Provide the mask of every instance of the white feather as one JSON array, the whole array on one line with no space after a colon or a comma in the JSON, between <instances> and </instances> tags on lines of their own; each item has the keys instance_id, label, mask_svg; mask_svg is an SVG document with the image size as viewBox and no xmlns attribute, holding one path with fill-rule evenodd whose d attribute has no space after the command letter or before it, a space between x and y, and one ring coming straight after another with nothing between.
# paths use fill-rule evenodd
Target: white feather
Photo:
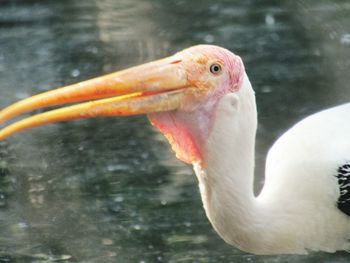
<instances>
[{"instance_id":1,"label":"white feather","mask_svg":"<svg viewBox=\"0 0 350 263\"><path fill-rule=\"evenodd\" d=\"M253 192L255 140L257 120L254 92L246 74L239 92L225 95L220 101L217 110L213 130L203 150L206 167L194 164L194 168L199 181L200 189L205 211L214 228L225 241L246 251L258 254L305 254L309 250L319 250L331 252L350 249L350 218L337 208L336 203L339 196L339 188L336 176L337 168L350 160L350 104L339 106L313 115L301 121L279 138L269 152L267 160L265 185L259 196L255 197Z\"/></svg>"}]
</instances>

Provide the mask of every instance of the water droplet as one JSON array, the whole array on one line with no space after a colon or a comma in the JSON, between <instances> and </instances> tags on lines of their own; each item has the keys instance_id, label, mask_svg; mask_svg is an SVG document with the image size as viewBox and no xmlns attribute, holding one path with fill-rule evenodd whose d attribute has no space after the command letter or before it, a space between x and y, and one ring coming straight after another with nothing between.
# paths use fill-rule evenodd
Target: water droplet
<instances>
[{"instance_id":1,"label":"water droplet","mask_svg":"<svg viewBox=\"0 0 350 263\"><path fill-rule=\"evenodd\" d=\"M346 45L350 45L350 34L344 34L342 35L340 40L341 44Z\"/></svg>"},{"instance_id":2,"label":"water droplet","mask_svg":"<svg viewBox=\"0 0 350 263\"><path fill-rule=\"evenodd\" d=\"M123 164L117 164L113 165L109 165L106 167L107 171L111 172L120 171L127 171L131 168L127 165Z\"/></svg>"},{"instance_id":3,"label":"water droplet","mask_svg":"<svg viewBox=\"0 0 350 263\"><path fill-rule=\"evenodd\" d=\"M49 259L49 261L53 262L54 261L66 261L72 258L72 256L70 255L58 255L60 256L56 256L52 257L52 255Z\"/></svg>"},{"instance_id":4,"label":"water droplet","mask_svg":"<svg viewBox=\"0 0 350 263\"><path fill-rule=\"evenodd\" d=\"M116 257L117 255L117 253L112 251L108 251L107 254L109 257Z\"/></svg>"},{"instance_id":5,"label":"water droplet","mask_svg":"<svg viewBox=\"0 0 350 263\"><path fill-rule=\"evenodd\" d=\"M264 93L271 93L272 91L272 87L270 86L263 86L261 90L263 94Z\"/></svg>"},{"instance_id":6,"label":"water droplet","mask_svg":"<svg viewBox=\"0 0 350 263\"><path fill-rule=\"evenodd\" d=\"M71 71L71 76L74 77L78 77L80 75L80 71L77 69L75 69Z\"/></svg>"},{"instance_id":7,"label":"water droplet","mask_svg":"<svg viewBox=\"0 0 350 263\"><path fill-rule=\"evenodd\" d=\"M319 49L315 49L314 51L313 49L313 54L316 56L320 56L321 55L321 51Z\"/></svg>"},{"instance_id":8,"label":"water droplet","mask_svg":"<svg viewBox=\"0 0 350 263\"><path fill-rule=\"evenodd\" d=\"M133 229L135 230L139 230L138 231L142 229L141 225L135 224L137 225L133 225Z\"/></svg>"},{"instance_id":9,"label":"water droplet","mask_svg":"<svg viewBox=\"0 0 350 263\"><path fill-rule=\"evenodd\" d=\"M330 40L331 38L332 40L336 38L337 36L337 32L333 31L329 33Z\"/></svg>"},{"instance_id":10,"label":"water droplet","mask_svg":"<svg viewBox=\"0 0 350 263\"><path fill-rule=\"evenodd\" d=\"M266 25L271 26L275 24L275 19L273 15L271 14L266 14L265 19L265 21Z\"/></svg>"},{"instance_id":11,"label":"water droplet","mask_svg":"<svg viewBox=\"0 0 350 263\"><path fill-rule=\"evenodd\" d=\"M149 155L149 153L145 152L146 153L142 153L141 156L142 159L148 159Z\"/></svg>"},{"instance_id":12,"label":"water droplet","mask_svg":"<svg viewBox=\"0 0 350 263\"><path fill-rule=\"evenodd\" d=\"M15 93L15 98L18 99L23 99L29 97L29 93L27 93L23 91L20 91Z\"/></svg>"},{"instance_id":13,"label":"water droplet","mask_svg":"<svg viewBox=\"0 0 350 263\"><path fill-rule=\"evenodd\" d=\"M114 241L111 239L106 238L102 239L102 244L105 245L109 246L114 244Z\"/></svg>"},{"instance_id":14,"label":"water droplet","mask_svg":"<svg viewBox=\"0 0 350 263\"><path fill-rule=\"evenodd\" d=\"M97 54L98 52L98 48L94 46L90 46L92 47L87 47L86 51L87 49L87 51L92 53L93 54Z\"/></svg>"},{"instance_id":15,"label":"water droplet","mask_svg":"<svg viewBox=\"0 0 350 263\"><path fill-rule=\"evenodd\" d=\"M184 222L184 225L187 227L191 227L192 223L190 222Z\"/></svg>"},{"instance_id":16,"label":"water droplet","mask_svg":"<svg viewBox=\"0 0 350 263\"><path fill-rule=\"evenodd\" d=\"M114 198L114 201L117 202L123 202L124 201L124 197L122 196L118 196Z\"/></svg>"},{"instance_id":17,"label":"water droplet","mask_svg":"<svg viewBox=\"0 0 350 263\"><path fill-rule=\"evenodd\" d=\"M6 195L1 193L0 196L0 207L5 207L7 204L6 199Z\"/></svg>"},{"instance_id":18,"label":"water droplet","mask_svg":"<svg viewBox=\"0 0 350 263\"><path fill-rule=\"evenodd\" d=\"M204 41L207 43L213 43L215 41L215 37L213 35L209 34L204 37Z\"/></svg>"},{"instance_id":19,"label":"water droplet","mask_svg":"<svg viewBox=\"0 0 350 263\"><path fill-rule=\"evenodd\" d=\"M23 229L28 228L28 224L24 222L20 222L16 225L18 225L18 227Z\"/></svg>"},{"instance_id":20,"label":"water droplet","mask_svg":"<svg viewBox=\"0 0 350 263\"><path fill-rule=\"evenodd\" d=\"M161 200L161 204L164 205L168 204L167 203L167 201L165 200Z\"/></svg>"}]
</instances>

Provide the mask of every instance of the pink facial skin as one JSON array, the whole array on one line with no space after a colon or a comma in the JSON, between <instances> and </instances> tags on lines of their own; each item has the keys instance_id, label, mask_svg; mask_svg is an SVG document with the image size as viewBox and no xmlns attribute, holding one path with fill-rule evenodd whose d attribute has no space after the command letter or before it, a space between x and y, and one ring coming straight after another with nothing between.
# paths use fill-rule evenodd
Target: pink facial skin
<instances>
[{"instance_id":1,"label":"pink facial skin","mask_svg":"<svg viewBox=\"0 0 350 263\"><path fill-rule=\"evenodd\" d=\"M160 130L168 140L176 154L177 158L187 163L198 163L204 167L205 164L203 148L215 122L216 109L219 101L226 94L232 92L237 92L240 88L244 73L244 67L240 58L229 51L220 47L205 45L200 45L185 50L175 55L176 59L176 63L181 63L185 70L190 85L198 88L196 93L189 94L185 97L181 108L170 112L162 112L149 114L149 118L152 124ZM210 66L214 63L220 64L222 68L221 74L213 74L210 70Z\"/></svg>"}]
</instances>

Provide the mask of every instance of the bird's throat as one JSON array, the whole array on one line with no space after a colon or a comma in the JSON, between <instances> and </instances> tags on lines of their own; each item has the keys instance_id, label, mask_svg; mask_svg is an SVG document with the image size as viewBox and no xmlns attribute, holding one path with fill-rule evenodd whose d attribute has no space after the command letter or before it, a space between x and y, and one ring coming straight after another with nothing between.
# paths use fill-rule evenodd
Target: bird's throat
<instances>
[{"instance_id":1,"label":"bird's throat","mask_svg":"<svg viewBox=\"0 0 350 263\"><path fill-rule=\"evenodd\" d=\"M194 163L203 163L203 156L201 150L201 146L203 143L203 137L198 135L198 133L196 132L198 124L193 122L190 120L178 116L178 113L174 112L162 112L149 115L149 118L153 126L159 129L167 139L175 153L177 158L184 162L189 164Z\"/></svg>"}]
</instances>

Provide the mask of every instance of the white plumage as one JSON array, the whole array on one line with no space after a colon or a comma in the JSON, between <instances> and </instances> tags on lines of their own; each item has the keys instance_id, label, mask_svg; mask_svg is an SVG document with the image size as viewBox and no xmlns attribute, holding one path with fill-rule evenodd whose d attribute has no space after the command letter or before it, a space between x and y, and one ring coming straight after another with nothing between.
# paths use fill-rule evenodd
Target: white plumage
<instances>
[{"instance_id":1,"label":"white plumage","mask_svg":"<svg viewBox=\"0 0 350 263\"><path fill-rule=\"evenodd\" d=\"M279 138L270 150L267 159L265 184L258 197L254 197L253 188L255 131L257 124L255 101L254 94L247 76L245 76L241 90L235 94L229 94L222 98L217 110L216 124L208 142L208 163L207 168L194 167L199 180L204 206L208 217L216 230L225 241L246 251L258 254L279 254L288 253L305 254L309 250L320 250L331 252L350 249L350 217L338 209L336 205L340 194L338 181L336 176L338 168L350 160L350 126L346 120L350 114L350 103L317 113L301 121Z\"/></svg>"}]
</instances>

